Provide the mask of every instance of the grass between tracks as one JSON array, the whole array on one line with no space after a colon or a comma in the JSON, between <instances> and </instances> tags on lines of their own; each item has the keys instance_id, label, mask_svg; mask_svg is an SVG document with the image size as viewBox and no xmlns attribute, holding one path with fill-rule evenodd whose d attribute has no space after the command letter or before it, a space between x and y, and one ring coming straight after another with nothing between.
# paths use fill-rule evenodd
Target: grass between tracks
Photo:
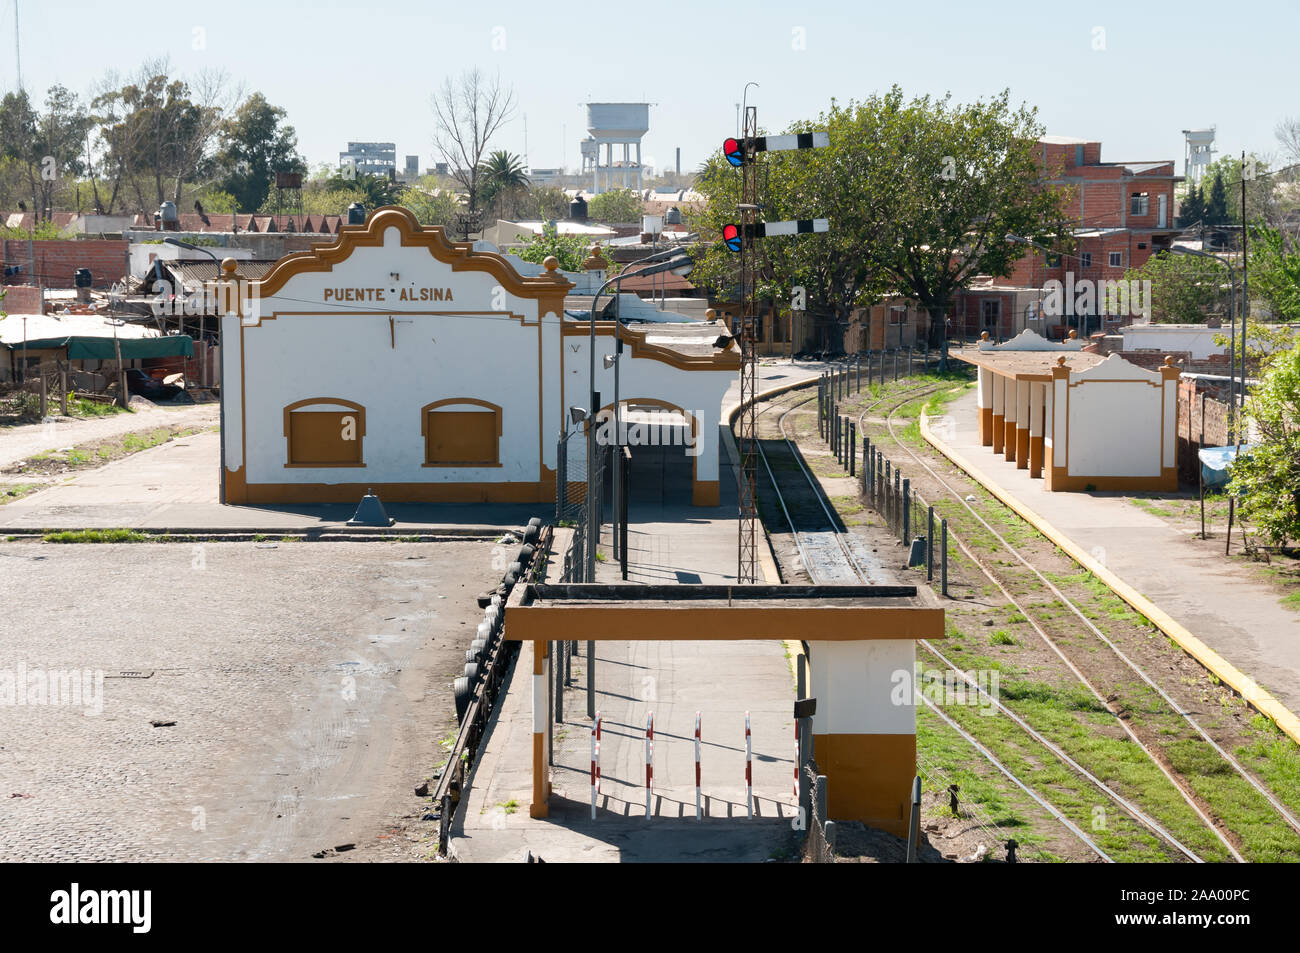
<instances>
[{"instance_id":1,"label":"grass between tracks","mask_svg":"<svg viewBox=\"0 0 1300 953\"><path fill-rule=\"evenodd\" d=\"M1002 702L1118 792L1134 802L1205 860L1230 860L1230 856L1160 770L1121 730L1111 714L1053 657L1044 661L1042 642L1022 614L1008 606L1005 627L987 630L974 613L950 605L950 640L937 647L966 670L998 670ZM1265 799L1150 689L1133 675L1130 682L1100 685L1151 745L1150 737L1172 769L1238 839L1242 855L1253 861L1300 861L1300 840ZM1179 859L1180 855L1130 819L1121 808L1004 717L982 716L978 707L956 706L944 710L1118 860ZM1244 702L1223 688L1209 673L1197 668L1181 675L1182 687L1205 702L1195 710L1207 731L1228 730L1219 740L1295 814L1300 807L1300 748L1262 716L1241 718ZM1089 654L1110 652L959 503L947 496L934 503L963 541L992 567L1004 584L1079 663ZM1186 659L1167 639L1090 572L1077 570L1048 575L1096 626L1134 655L1131 640L1150 640L1150 647ZM928 376L877 388L841 405L842 413L859 413L873 401L951 381L954 386L906 403L896 413L906 424L894 423L898 440L921 447L920 411L933 415L972 386L958 375ZM918 712L918 743L923 756L957 777L971 760L970 747L928 711ZM1039 547L1066 558L1028 523L973 483L970 504L1012 547ZM971 782L970 794L996 814L1013 788L996 777ZM834 502L851 514L861 501L838 497ZM891 437L878 425L873 436L887 450ZM982 587L981 598L1001 599L992 584ZM914 469L915 463L899 452L894 460ZM881 406L867 416L883 417L888 410Z\"/></svg>"}]
</instances>

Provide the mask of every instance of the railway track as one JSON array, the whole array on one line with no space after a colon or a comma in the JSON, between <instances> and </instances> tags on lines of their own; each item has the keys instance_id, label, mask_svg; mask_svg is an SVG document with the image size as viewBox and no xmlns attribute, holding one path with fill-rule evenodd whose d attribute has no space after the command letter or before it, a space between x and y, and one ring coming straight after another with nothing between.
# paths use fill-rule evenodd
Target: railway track
<instances>
[{"instance_id":1,"label":"railway track","mask_svg":"<svg viewBox=\"0 0 1300 953\"><path fill-rule=\"evenodd\" d=\"M789 525L805 571L814 582L879 582L883 567L869 555L870 548L858 535L846 533L786 427L789 418L814 400L814 396L783 408L775 423L777 439L759 440L759 452L785 521ZM1081 609L966 501L965 496L900 438L895 428L899 408L931 395L945 385L934 385L880 397L863 408L857 418L859 432L864 434L867 416L885 404L884 424L890 438L948 496L954 498L997 542L999 547L1032 573L1032 581L1043 588L1150 689L1223 759L1224 763L1262 796L1285 824L1300 834L1300 825L1294 815L1204 729L1184 706L1180 706L1143 670L1094 624ZM1114 703L1115 694L1108 700L1047 631L1054 626L1024 598L1016 598L988 560L979 556L950 526L950 535L963 553L1025 619L1038 636L1105 711L1110 712L1131 742L1155 765L1233 860L1243 863L1245 859L1225 833L1224 824L1209 815L1185 780L1172 770L1167 760L1135 731ZM1076 777L1084 780L1174 851L1174 858L1198 862L1203 859L1130 800L1111 788L995 698L988 700ZM971 743L983 756L1104 860L1111 860L1102 849L1038 794L1031 791L987 749L941 710L924 699L937 716ZM793 496L782 489L779 473L811 491ZM927 641L922 647L956 673L962 670ZM971 688L989 698L977 684L963 675ZM760 411L760 416L775 408L770 404Z\"/></svg>"},{"instance_id":2,"label":"railway track","mask_svg":"<svg viewBox=\"0 0 1300 953\"><path fill-rule=\"evenodd\" d=\"M1062 607L1120 663L1158 696L1168 712L1177 716L1226 763L1233 773L1245 781L1264 799L1291 830L1300 835L1300 820L1270 791L1230 753L1217 742L1186 707L1177 703L1154 679L1097 626L1082 608L975 509L964 495L900 438L895 426L901 402L890 409L885 422L892 441L899 448L996 541L1000 550L1014 558L1038 585L1050 592L1054 601ZM1222 826L1209 818L1184 780L1169 768L1167 759L1153 753L1149 744L1138 737L1130 723L1109 699L1100 692L1078 667L1078 662L1062 649L1059 641L1050 637L1046 629L1060 626L1043 618L1042 608L1033 608L1027 600L1016 599L988 559L982 557L953 530L950 523L950 534L967 558L1001 591L1008 602L1024 615L1038 636L1069 668L1094 697L1115 715L1117 721L1134 742L1142 747L1193 809L1212 830L1237 863L1246 861L1225 835ZM865 409L858 418L860 428L867 413Z\"/></svg>"}]
</instances>

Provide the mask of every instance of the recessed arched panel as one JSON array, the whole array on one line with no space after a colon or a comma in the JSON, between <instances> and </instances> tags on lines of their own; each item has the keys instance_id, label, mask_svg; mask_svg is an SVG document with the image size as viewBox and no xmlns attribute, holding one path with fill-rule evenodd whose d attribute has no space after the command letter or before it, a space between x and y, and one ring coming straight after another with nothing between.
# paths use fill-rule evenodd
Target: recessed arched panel
<instances>
[{"instance_id":1,"label":"recessed arched panel","mask_svg":"<svg viewBox=\"0 0 1300 953\"><path fill-rule=\"evenodd\" d=\"M364 467L363 439L365 434L365 407L359 403L341 398L321 397L297 401L284 408L284 435L286 439L286 467Z\"/></svg>"},{"instance_id":2,"label":"recessed arched panel","mask_svg":"<svg viewBox=\"0 0 1300 953\"><path fill-rule=\"evenodd\" d=\"M425 439L425 467L500 467L500 441L502 434L502 409L499 405L476 398L445 398L421 407L421 432Z\"/></svg>"}]
</instances>

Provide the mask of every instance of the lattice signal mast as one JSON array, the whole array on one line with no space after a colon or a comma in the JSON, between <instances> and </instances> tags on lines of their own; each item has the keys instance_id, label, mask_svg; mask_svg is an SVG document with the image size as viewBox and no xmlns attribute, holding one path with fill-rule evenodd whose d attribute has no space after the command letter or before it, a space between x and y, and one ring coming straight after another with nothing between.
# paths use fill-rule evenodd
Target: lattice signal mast
<instances>
[{"instance_id":1,"label":"lattice signal mast","mask_svg":"<svg viewBox=\"0 0 1300 953\"><path fill-rule=\"evenodd\" d=\"M740 223L725 225L722 238L729 251L740 253L741 313L737 333L742 355L740 385L741 411L739 419L738 447L740 458L738 473L738 583L757 583L757 510L755 493L757 456L757 323L758 311L757 290L759 266L758 240L765 237L828 231L829 222L825 219L767 223L760 221L757 158L759 152L823 147L830 144L825 132L759 137L755 107L746 105L743 119L742 138L724 140L723 152L729 163L741 169Z\"/></svg>"}]
</instances>

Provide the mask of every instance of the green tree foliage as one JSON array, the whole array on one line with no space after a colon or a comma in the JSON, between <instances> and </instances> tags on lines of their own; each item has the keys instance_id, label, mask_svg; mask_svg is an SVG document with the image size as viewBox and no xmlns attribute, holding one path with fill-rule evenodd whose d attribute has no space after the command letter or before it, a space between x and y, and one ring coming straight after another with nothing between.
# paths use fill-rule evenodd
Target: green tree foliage
<instances>
[{"instance_id":1,"label":"green tree foliage","mask_svg":"<svg viewBox=\"0 0 1300 953\"><path fill-rule=\"evenodd\" d=\"M1234 464L1228 490L1240 497L1242 518L1254 523L1272 545L1281 546L1300 537L1300 340L1288 350L1279 352L1269 362L1262 384L1251 393L1247 401L1247 416L1257 435L1258 446Z\"/></svg>"},{"instance_id":2,"label":"green tree foliage","mask_svg":"<svg viewBox=\"0 0 1300 953\"><path fill-rule=\"evenodd\" d=\"M592 242L580 236L559 236L554 228L547 228L542 235L531 235L525 245L512 250L523 260L540 264L549 256L555 256L562 270L571 271L582 271L583 263L590 253ZM617 269L610 268L608 275L612 275Z\"/></svg>"},{"instance_id":3,"label":"green tree foliage","mask_svg":"<svg viewBox=\"0 0 1300 953\"><path fill-rule=\"evenodd\" d=\"M588 204L588 216L590 220L603 223L640 223L642 211L642 202L636 190L621 189L607 191L592 197Z\"/></svg>"},{"instance_id":4,"label":"green tree foliage","mask_svg":"<svg viewBox=\"0 0 1300 953\"><path fill-rule=\"evenodd\" d=\"M432 177L426 177L421 183L407 188L402 194L401 204L410 209L422 225L437 225L449 230L455 229L456 216L462 212L463 206L460 196L450 190L436 186Z\"/></svg>"},{"instance_id":5,"label":"green tree foliage","mask_svg":"<svg viewBox=\"0 0 1300 953\"><path fill-rule=\"evenodd\" d=\"M532 187L521 202L523 213L530 219L545 221L567 219L569 212L569 198L562 189L554 186Z\"/></svg>"},{"instance_id":6,"label":"green tree foliage","mask_svg":"<svg viewBox=\"0 0 1300 953\"><path fill-rule=\"evenodd\" d=\"M505 150L498 150L491 153L482 163L479 179L480 199L478 204L497 217L514 217L520 197L526 192L529 181L521 158Z\"/></svg>"},{"instance_id":7,"label":"green tree foliage","mask_svg":"<svg viewBox=\"0 0 1300 953\"><path fill-rule=\"evenodd\" d=\"M1206 204L1204 221L1207 226L1216 226L1230 223L1224 177L1221 171L1215 171L1209 195Z\"/></svg>"},{"instance_id":8,"label":"green tree foliage","mask_svg":"<svg viewBox=\"0 0 1300 953\"><path fill-rule=\"evenodd\" d=\"M55 197L85 171L84 154L87 136L93 121L76 94L57 84L48 90L44 110L35 109L25 91L7 93L0 102L0 153L20 176L23 194L30 200L29 210L39 218L47 218L47 213L55 204Z\"/></svg>"},{"instance_id":9,"label":"green tree foliage","mask_svg":"<svg viewBox=\"0 0 1300 953\"><path fill-rule=\"evenodd\" d=\"M1231 292L1229 275L1225 267L1209 259L1193 255L1161 253L1151 256L1141 268L1127 270L1124 281L1151 281L1151 322L1156 323L1203 323L1210 313L1227 314Z\"/></svg>"},{"instance_id":10,"label":"green tree foliage","mask_svg":"<svg viewBox=\"0 0 1300 953\"><path fill-rule=\"evenodd\" d=\"M851 310L892 291L915 298L932 313L931 344L938 344L943 334L943 315L955 292L978 274L1008 275L1025 248L1006 239L1009 233L1059 245L1066 227L1060 192L1043 186L1033 143L1041 132L1031 109L1010 107L1008 93L965 106L927 96L908 101L897 86L887 93L832 107L815 120L790 127L789 133L823 129L829 133L830 148L773 154L764 158L764 219L773 220L826 216L832 221L828 234L763 240L764 291L777 301L803 287L808 311L846 322ZM691 225L714 238L725 222L738 222L739 174L717 155L701 169L696 188L708 196L707 208L691 216ZM714 245L697 263L699 279L725 286L734 279L734 259Z\"/></svg>"},{"instance_id":11,"label":"green tree foliage","mask_svg":"<svg viewBox=\"0 0 1300 953\"><path fill-rule=\"evenodd\" d=\"M1300 248L1294 238L1288 238L1281 230L1253 224L1249 229L1249 289L1253 303L1256 299L1267 308L1271 321L1300 321Z\"/></svg>"},{"instance_id":12,"label":"green tree foliage","mask_svg":"<svg viewBox=\"0 0 1300 953\"><path fill-rule=\"evenodd\" d=\"M1204 193L1197 185L1193 184L1189 188L1186 196L1180 205L1179 214L1179 226L1187 227L1203 222L1206 214L1206 203Z\"/></svg>"},{"instance_id":13,"label":"green tree foliage","mask_svg":"<svg viewBox=\"0 0 1300 953\"><path fill-rule=\"evenodd\" d=\"M235 196L241 210L256 210L262 207L274 183L276 172L307 172L306 164L297 152L296 131L285 122L286 110L271 105L259 91L249 96L222 128L222 149L216 161L225 172L220 188Z\"/></svg>"}]
</instances>

